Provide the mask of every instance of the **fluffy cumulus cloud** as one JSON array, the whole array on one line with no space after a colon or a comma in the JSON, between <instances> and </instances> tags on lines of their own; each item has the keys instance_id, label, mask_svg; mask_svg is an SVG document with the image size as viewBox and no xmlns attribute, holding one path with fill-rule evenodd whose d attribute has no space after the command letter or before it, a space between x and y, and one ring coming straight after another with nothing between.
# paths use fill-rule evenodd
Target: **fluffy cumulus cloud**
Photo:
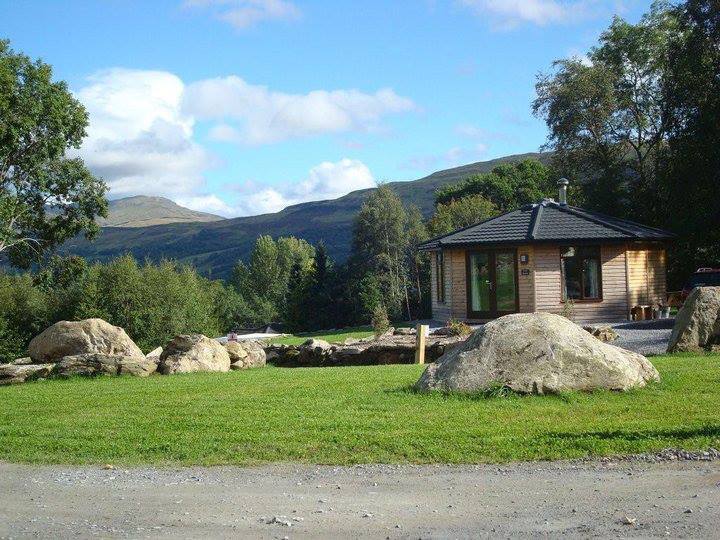
<instances>
[{"instance_id":1,"label":"fluffy cumulus cloud","mask_svg":"<svg viewBox=\"0 0 720 540\"><path fill-rule=\"evenodd\" d=\"M205 121L210 124L210 138L248 145L267 144L285 140L329 133L364 131L378 128L384 115L414 109L412 101L386 89L370 94L354 90L316 91L300 95L285 94L249 84L238 77L205 80L187 84L170 72L112 69L93 74L76 93L88 110L90 117L88 136L78 152L93 171L107 181L112 198L141 194L166 196L187 207L228 216L254 214L279 210L288 205L305 201L335 198L353 190L375 186L375 181L368 168L359 161L349 159L322 163L311 169L306 178L298 183L279 187L257 186L240 194L236 205L208 189L203 175L217 163L208 151L194 139L196 122Z\"/></svg>"},{"instance_id":2,"label":"fluffy cumulus cloud","mask_svg":"<svg viewBox=\"0 0 720 540\"><path fill-rule=\"evenodd\" d=\"M86 85L76 93L89 112L90 120L87 136L79 153L94 172L105 179L113 196L143 194L189 196L203 187L202 173L210 166L211 159L208 153L192 139L194 119L182 111L182 100L185 86L179 78L168 72L112 69L97 73L89 78Z\"/></svg>"},{"instance_id":3,"label":"fluffy cumulus cloud","mask_svg":"<svg viewBox=\"0 0 720 540\"><path fill-rule=\"evenodd\" d=\"M599 0L459 0L461 4L471 9L484 17L489 17L498 26L506 28L512 28L525 23L533 24L542 26L555 23L564 23L595 15L602 10L603 1Z\"/></svg>"},{"instance_id":4,"label":"fluffy cumulus cloud","mask_svg":"<svg viewBox=\"0 0 720 540\"><path fill-rule=\"evenodd\" d=\"M184 108L190 114L200 119L218 121L211 131L211 136L216 140L251 145L264 144L323 134L353 131L369 131L379 127L381 119L386 115L414 110L416 105L408 98L400 96L391 89L385 88L372 93L366 93L356 90L318 90L303 94L291 94L269 90L266 86L253 85L236 76L199 81L189 85L186 92Z\"/></svg>"},{"instance_id":5,"label":"fluffy cumulus cloud","mask_svg":"<svg viewBox=\"0 0 720 540\"><path fill-rule=\"evenodd\" d=\"M252 27L262 22L275 20L288 21L296 20L301 16L301 12L295 4L287 0L186 0L183 5L188 8L198 8L210 11L219 19L241 30Z\"/></svg>"},{"instance_id":6,"label":"fluffy cumulus cloud","mask_svg":"<svg viewBox=\"0 0 720 540\"><path fill-rule=\"evenodd\" d=\"M375 187L377 183L368 167L360 161L346 158L336 162L324 162L312 168L306 178L301 182L278 187L269 187L259 188L253 185L243 187L236 206L236 212L240 215L275 212L291 205L309 201L334 199L355 190Z\"/></svg>"}]
</instances>

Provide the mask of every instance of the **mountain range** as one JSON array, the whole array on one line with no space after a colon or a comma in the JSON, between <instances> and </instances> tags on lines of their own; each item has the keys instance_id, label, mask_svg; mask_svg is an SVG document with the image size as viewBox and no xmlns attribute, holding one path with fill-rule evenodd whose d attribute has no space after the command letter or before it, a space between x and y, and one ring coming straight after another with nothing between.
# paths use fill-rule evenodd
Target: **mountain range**
<instances>
[{"instance_id":1,"label":"mountain range","mask_svg":"<svg viewBox=\"0 0 720 540\"><path fill-rule=\"evenodd\" d=\"M333 200L307 202L288 207L276 213L226 219L185 209L165 199L154 197L134 197L114 202L116 207L125 209L114 217L111 209L109 220L92 243L80 237L66 243L60 251L65 254L76 254L93 261L105 261L128 252L138 259L160 260L166 258L193 265L206 275L217 278L227 277L238 259L246 259L257 237L265 233L273 237L292 236L302 238L314 244L322 240L326 243L330 255L337 261L345 261L350 251L353 219L371 189L362 189ZM471 175L487 172L499 164L532 158L544 160L547 155L538 153L527 153L474 163L435 172L418 180L388 183L406 204L415 204L427 218L433 213L434 193L439 187L457 182ZM184 216L182 222L169 222L171 215ZM143 206L141 211L135 212L134 203ZM152 209L154 204L164 209L156 211ZM149 220L143 223L142 214Z\"/></svg>"}]
</instances>

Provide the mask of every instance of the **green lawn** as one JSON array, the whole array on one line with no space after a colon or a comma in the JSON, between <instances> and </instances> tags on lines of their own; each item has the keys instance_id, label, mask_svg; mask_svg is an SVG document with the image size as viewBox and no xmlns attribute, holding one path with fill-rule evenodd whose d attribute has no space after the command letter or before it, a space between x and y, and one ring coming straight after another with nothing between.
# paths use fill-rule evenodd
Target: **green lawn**
<instances>
[{"instance_id":1,"label":"green lawn","mask_svg":"<svg viewBox=\"0 0 720 540\"><path fill-rule=\"evenodd\" d=\"M269 368L232 373L156 376L146 379L124 377L43 381L0 389L0 460L51 463L178 464L249 464L278 461L341 464L372 462L448 463L548 459L653 451L672 446L698 450L720 445L720 355L653 357L663 382L629 393L568 394L560 396L492 397L414 393L408 389L421 373L421 365L291 369Z\"/></svg>"},{"instance_id":2,"label":"green lawn","mask_svg":"<svg viewBox=\"0 0 720 540\"><path fill-rule=\"evenodd\" d=\"M272 343L276 343L288 345L300 345L309 338L321 339L333 343L341 343L350 338L362 339L373 335L373 329L369 326L362 326L360 327L353 327L330 331L323 331L291 335L271 340Z\"/></svg>"}]
</instances>

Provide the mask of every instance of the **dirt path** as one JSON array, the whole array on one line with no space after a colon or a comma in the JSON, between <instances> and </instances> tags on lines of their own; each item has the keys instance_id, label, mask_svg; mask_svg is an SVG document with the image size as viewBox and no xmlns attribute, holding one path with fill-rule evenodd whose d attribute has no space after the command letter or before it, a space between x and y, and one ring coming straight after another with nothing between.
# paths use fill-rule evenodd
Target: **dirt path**
<instances>
[{"instance_id":1,"label":"dirt path","mask_svg":"<svg viewBox=\"0 0 720 540\"><path fill-rule=\"evenodd\" d=\"M718 537L720 533L720 461L704 462L683 461L654 463L632 462L530 463L501 466L367 466L347 467L277 466L245 469L228 467L214 468L162 469L147 468L107 470L96 467L32 466L0 463L0 538L52 537L213 538L327 538L336 537L401 538L471 538L493 536L623 536Z\"/></svg>"}]
</instances>

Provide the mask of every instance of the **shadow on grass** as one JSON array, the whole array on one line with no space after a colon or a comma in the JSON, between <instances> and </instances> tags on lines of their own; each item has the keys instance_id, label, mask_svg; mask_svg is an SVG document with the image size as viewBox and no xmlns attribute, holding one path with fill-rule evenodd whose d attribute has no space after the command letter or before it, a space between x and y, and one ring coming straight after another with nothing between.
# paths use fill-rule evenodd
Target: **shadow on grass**
<instances>
[{"instance_id":1,"label":"shadow on grass","mask_svg":"<svg viewBox=\"0 0 720 540\"><path fill-rule=\"evenodd\" d=\"M674 428L647 430L617 430L578 432L550 432L541 436L542 440L571 440L584 439L607 440L617 440L634 441L656 439L690 439L700 437L706 437L720 440L720 424L713 424L696 427L686 428Z\"/></svg>"},{"instance_id":2,"label":"shadow on grass","mask_svg":"<svg viewBox=\"0 0 720 540\"><path fill-rule=\"evenodd\" d=\"M568 391L557 393L535 394L519 392L500 382L495 382L487 389L471 392L467 392L443 390L427 391L417 389L414 384L388 390L384 393L393 394L413 394L423 396L439 396L448 400L473 401L485 401L495 399L519 398L526 399L556 400L565 403L575 403L584 398L595 396L599 397L604 396L621 395L630 396L653 389L661 388L663 382L650 382L643 388L634 388L624 391L618 391L603 389L599 389L592 391Z\"/></svg>"},{"instance_id":3,"label":"shadow on grass","mask_svg":"<svg viewBox=\"0 0 720 540\"><path fill-rule=\"evenodd\" d=\"M515 398L524 398L533 396L514 391L510 387L501 383L497 383L486 389L472 392L466 392L442 390L427 391L421 390L412 385L408 385L392 389L385 390L385 393L394 394L412 395L438 397L449 400L470 401L477 401L494 399ZM553 397L560 397L556 395Z\"/></svg>"}]
</instances>

